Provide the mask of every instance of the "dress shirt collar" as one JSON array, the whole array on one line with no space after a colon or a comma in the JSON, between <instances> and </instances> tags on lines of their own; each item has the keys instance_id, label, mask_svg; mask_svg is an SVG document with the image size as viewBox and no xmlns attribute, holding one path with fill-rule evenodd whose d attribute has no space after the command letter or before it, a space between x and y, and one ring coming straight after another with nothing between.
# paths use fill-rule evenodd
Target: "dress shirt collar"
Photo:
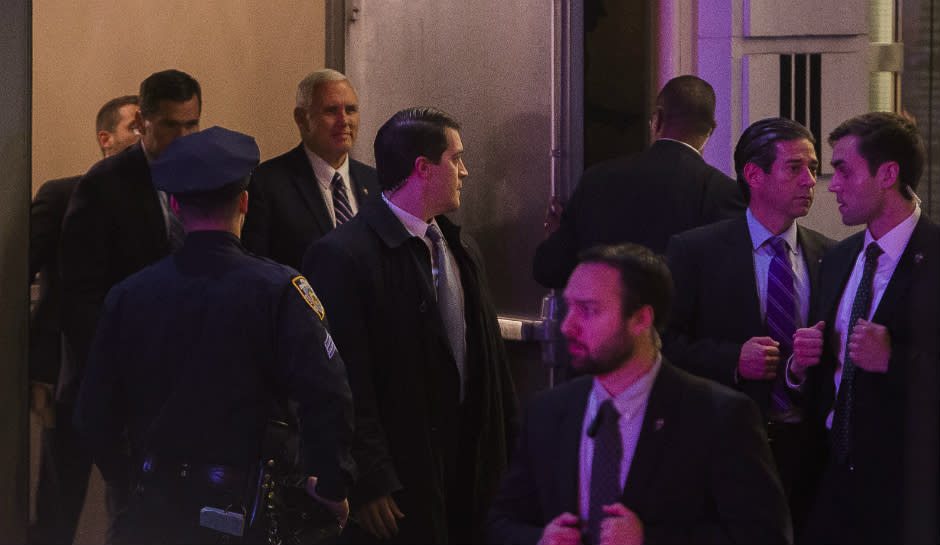
<instances>
[{"instance_id":1,"label":"dress shirt collar","mask_svg":"<svg viewBox=\"0 0 940 545\"><path fill-rule=\"evenodd\" d=\"M906 247L919 219L921 214L920 205L916 205L912 214L876 241L867 227L865 231L863 250L872 242L877 242L879 246L887 257L893 262L897 262Z\"/></svg>"},{"instance_id":2,"label":"dress shirt collar","mask_svg":"<svg viewBox=\"0 0 940 545\"><path fill-rule=\"evenodd\" d=\"M382 198L396 217L397 217L409 232L412 235L427 240L426 233L428 226L432 224L437 225L436 219L432 218L428 223L424 221L399 207L389 200L383 191Z\"/></svg>"},{"instance_id":3,"label":"dress shirt collar","mask_svg":"<svg viewBox=\"0 0 940 545\"><path fill-rule=\"evenodd\" d=\"M592 390L590 396L587 422L593 420L602 403L608 399L612 399L614 405L624 422L634 417L636 412L644 407L661 366L662 358L660 353L649 371L626 389L615 397L611 396L600 383L597 378L594 378Z\"/></svg>"},{"instance_id":4,"label":"dress shirt collar","mask_svg":"<svg viewBox=\"0 0 940 545\"><path fill-rule=\"evenodd\" d=\"M791 255L799 255L797 247L797 225L795 221L791 224L789 228L779 235L774 235L762 224L754 216L749 206L746 212L746 217L753 249L756 253L771 237L778 236L787 242Z\"/></svg>"},{"instance_id":5,"label":"dress shirt collar","mask_svg":"<svg viewBox=\"0 0 940 545\"><path fill-rule=\"evenodd\" d=\"M312 167L318 183L322 189L329 196L332 190L331 185L334 174L339 171L343 179L343 182L346 187L347 197L352 195L350 183L348 154L338 169L335 169L322 158L303 145L303 148Z\"/></svg>"},{"instance_id":6,"label":"dress shirt collar","mask_svg":"<svg viewBox=\"0 0 940 545\"><path fill-rule=\"evenodd\" d=\"M685 142L679 140L668 138L660 138L656 141L664 141L675 142L680 144L694 151L697 155L701 156L701 152L689 144Z\"/></svg>"}]
</instances>

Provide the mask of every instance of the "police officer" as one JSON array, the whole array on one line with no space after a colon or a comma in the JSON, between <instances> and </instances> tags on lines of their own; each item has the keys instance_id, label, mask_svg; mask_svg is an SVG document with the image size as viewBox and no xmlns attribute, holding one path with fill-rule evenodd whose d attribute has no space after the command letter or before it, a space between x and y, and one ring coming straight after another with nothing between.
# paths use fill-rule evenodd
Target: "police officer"
<instances>
[{"instance_id":1,"label":"police officer","mask_svg":"<svg viewBox=\"0 0 940 545\"><path fill-rule=\"evenodd\" d=\"M280 417L289 397L299 423L300 449L301 488L327 508L341 528L348 516L347 487L351 484L353 465L349 450L352 436L351 399L345 368L328 331L324 309L304 277L291 268L248 254L238 240L248 204L247 183L260 155L254 138L218 126L174 140L152 166L154 187L172 195L172 206L188 231L182 249L121 282L109 292L76 406L75 425L87 441L106 481L129 485L134 492L129 510L117 521L115 543L204 543L230 539L256 526L259 513L255 498L259 458L270 418Z\"/></svg>"}]
</instances>

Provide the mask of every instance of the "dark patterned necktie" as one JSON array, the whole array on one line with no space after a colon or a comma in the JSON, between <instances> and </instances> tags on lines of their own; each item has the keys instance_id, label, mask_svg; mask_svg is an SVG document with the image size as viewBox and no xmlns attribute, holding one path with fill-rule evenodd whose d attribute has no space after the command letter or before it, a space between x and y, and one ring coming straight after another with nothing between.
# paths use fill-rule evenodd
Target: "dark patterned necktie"
<instances>
[{"instance_id":1,"label":"dark patterned necktie","mask_svg":"<svg viewBox=\"0 0 940 545\"><path fill-rule=\"evenodd\" d=\"M620 415L609 398L602 403L595 418L599 419L594 439L593 456L591 474L588 535L588 543L595 544L600 543L600 529L602 520L608 516L603 510L603 506L619 502L623 492L620 482L620 474L623 455L623 446L619 423Z\"/></svg>"},{"instance_id":2,"label":"dark patterned necktie","mask_svg":"<svg viewBox=\"0 0 940 545\"><path fill-rule=\"evenodd\" d=\"M788 245L781 237L772 237L769 242L775 252L768 269L766 299L766 325L769 336L779 342L780 357L771 397L771 414L780 415L786 414L793 406L785 380L786 362L792 352L793 338L797 323L795 299L794 276L788 256Z\"/></svg>"},{"instance_id":3,"label":"dark patterned necktie","mask_svg":"<svg viewBox=\"0 0 940 545\"><path fill-rule=\"evenodd\" d=\"M336 222L336 226L341 225L353 217L353 213L348 199L344 182L341 174L337 171L333 177L331 182L334 210Z\"/></svg>"},{"instance_id":4,"label":"dark patterned necktie","mask_svg":"<svg viewBox=\"0 0 940 545\"><path fill-rule=\"evenodd\" d=\"M848 343L857 321L861 318L867 318L871 307L873 296L873 281L879 257L884 251L873 241L865 250L866 257L862 277L855 296L847 329L845 353L840 387L835 406L832 430L834 452L838 461L846 461L851 450L851 423L854 400L854 379L856 367L849 353Z\"/></svg>"},{"instance_id":5,"label":"dark patterned necktie","mask_svg":"<svg viewBox=\"0 0 940 545\"><path fill-rule=\"evenodd\" d=\"M447 243L438 227L432 223L427 227L426 236L431 240L434 253L432 260L432 269L438 300L438 304L449 342L453 352L458 372L461 379L461 402L464 396L466 349L466 325L462 309L459 279L447 254Z\"/></svg>"}]
</instances>

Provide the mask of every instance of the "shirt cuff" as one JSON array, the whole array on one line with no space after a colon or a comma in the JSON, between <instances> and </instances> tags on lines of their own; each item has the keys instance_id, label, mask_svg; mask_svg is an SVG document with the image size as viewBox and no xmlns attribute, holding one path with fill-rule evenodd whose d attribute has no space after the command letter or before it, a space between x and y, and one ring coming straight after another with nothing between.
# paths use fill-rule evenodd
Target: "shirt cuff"
<instances>
[{"instance_id":1,"label":"shirt cuff","mask_svg":"<svg viewBox=\"0 0 940 545\"><path fill-rule=\"evenodd\" d=\"M788 387L797 391L801 391L804 383L805 383L805 376L803 379L799 379L792 373L791 368L791 364L794 357L791 353L786 363L785 370L785 381Z\"/></svg>"}]
</instances>

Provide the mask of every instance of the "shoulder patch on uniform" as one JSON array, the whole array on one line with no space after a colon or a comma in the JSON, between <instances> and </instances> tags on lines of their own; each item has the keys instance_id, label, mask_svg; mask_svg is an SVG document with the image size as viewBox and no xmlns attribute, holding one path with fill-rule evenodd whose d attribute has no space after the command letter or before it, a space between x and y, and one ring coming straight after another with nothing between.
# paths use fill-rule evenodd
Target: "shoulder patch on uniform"
<instances>
[{"instance_id":1,"label":"shoulder patch on uniform","mask_svg":"<svg viewBox=\"0 0 940 545\"><path fill-rule=\"evenodd\" d=\"M305 277L301 276L297 276L293 278L292 283L296 289L300 292L304 299L321 320L323 320L325 313L324 308L314 291Z\"/></svg>"}]
</instances>

